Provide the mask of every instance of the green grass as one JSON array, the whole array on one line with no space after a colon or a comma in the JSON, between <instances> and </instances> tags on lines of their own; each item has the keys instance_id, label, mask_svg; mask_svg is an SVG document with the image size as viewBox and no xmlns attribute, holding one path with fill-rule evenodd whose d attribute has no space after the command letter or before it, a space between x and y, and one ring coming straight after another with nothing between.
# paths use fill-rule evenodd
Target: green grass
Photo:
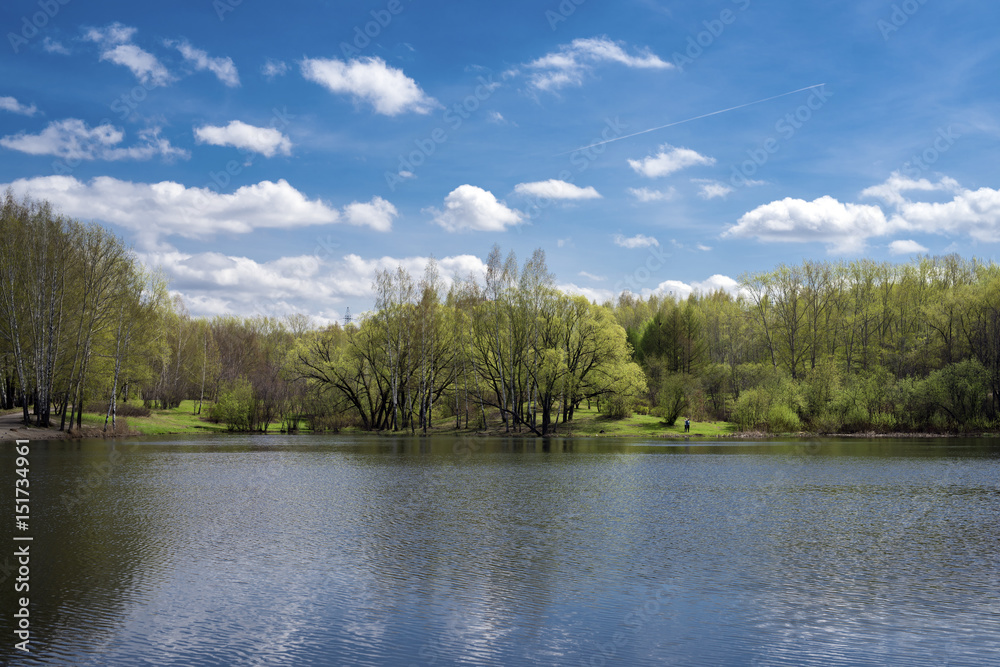
<instances>
[{"instance_id":1,"label":"green grass","mask_svg":"<svg viewBox=\"0 0 1000 667\"><path fill-rule=\"evenodd\" d=\"M736 426L728 422L701 422L691 421L690 433L684 433L684 420L680 417L673 426L665 426L661 418L656 416L635 414L631 417L620 420L610 419L593 409L582 408L575 411L573 420L564 425L559 425L559 432L566 435L608 437L673 437L682 438L686 436L697 437L717 437L730 435L736 432Z\"/></svg>"},{"instance_id":2,"label":"green grass","mask_svg":"<svg viewBox=\"0 0 1000 667\"><path fill-rule=\"evenodd\" d=\"M157 435L214 432L222 432L227 431L225 425L212 423L193 413L197 406L197 402L192 400L185 400L176 408L168 410L152 409L149 417L118 417L118 420L126 419L130 431L144 435ZM82 417L83 424L103 428L105 420L105 415L85 412ZM205 405L202 411L203 416L207 417L209 406ZM133 405L140 406L142 401L131 401Z\"/></svg>"},{"instance_id":3,"label":"green grass","mask_svg":"<svg viewBox=\"0 0 1000 667\"><path fill-rule=\"evenodd\" d=\"M683 431L683 418L679 419L675 425L670 427L663 425L662 419L656 416L635 414L629 418L621 420L610 419L597 412L596 408L580 408L575 411L573 420L565 424L560 423L554 434L566 436L649 438L654 437L681 438L688 436L713 438L731 435L737 432L735 425L728 422L691 422L691 432L686 434ZM454 417L434 419L434 432L442 434L455 433L468 433L465 429L456 430ZM499 431L500 424L491 424L490 431Z\"/></svg>"},{"instance_id":4,"label":"green grass","mask_svg":"<svg viewBox=\"0 0 1000 667\"><path fill-rule=\"evenodd\" d=\"M681 438L686 436L711 438L731 435L736 432L735 425L727 422L691 422L691 433L683 433L683 419L679 419L674 426L664 426L661 418L650 415L636 415L622 420L609 419L594 409L581 408L575 411L574 419L566 424L559 424L554 435L566 436L648 438L654 437ZM217 424L207 421L210 406L204 405L201 416L193 414L198 402L185 399L178 408L167 410L152 409L149 417L126 417L130 432L146 435L186 434L228 431L224 424ZM435 419L433 431L438 434L465 433L464 429L456 431L454 427L454 416ZM83 413L83 424L103 429L105 414ZM280 433L281 423L271 423L267 433ZM133 405L141 405L141 401L133 401ZM353 432L358 429L349 428L343 430ZM300 422L303 433L305 424Z\"/></svg>"}]
</instances>

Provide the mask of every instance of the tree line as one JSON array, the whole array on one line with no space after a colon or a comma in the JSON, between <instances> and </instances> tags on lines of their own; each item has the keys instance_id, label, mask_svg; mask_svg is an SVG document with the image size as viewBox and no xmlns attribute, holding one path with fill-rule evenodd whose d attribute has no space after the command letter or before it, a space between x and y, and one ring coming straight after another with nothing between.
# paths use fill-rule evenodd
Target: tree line
<instances>
[{"instance_id":1,"label":"tree line","mask_svg":"<svg viewBox=\"0 0 1000 667\"><path fill-rule=\"evenodd\" d=\"M878 431L981 431L995 428L1000 404L1000 270L996 265L951 255L895 264L862 259L849 262L807 262L741 276L739 294L696 294L681 302L653 295L645 300L623 293L614 308L650 381L647 400L670 419L681 409L702 418L732 420L743 430L837 432Z\"/></svg>"},{"instance_id":2,"label":"tree line","mask_svg":"<svg viewBox=\"0 0 1000 667\"><path fill-rule=\"evenodd\" d=\"M0 217L0 408L20 409L25 422L79 431L85 412L103 414L103 428L115 431L117 416L194 401L193 411L240 431L266 431L269 427L424 432L447 421L457 428L547 435L570 426L581 404L597 408L607 419L654 413L668 426L685 414L695 419L733 421L743 430L836 432L857 431L980 431L995 428L1000 409L1000 271L996 265L950 255L897 264L870 261L809 262L741 276L738 292L696 293L685 299L655 293L642 297L626 292L601 305L557 290L540 249L522 264L495 245L487 259L485 275L443 280L433 259L417 279L401 268L378 272L373 284L375 307L351 324L314 327L305 316L192 318L161 276L144 268L121 240L104 228L58 216L48 204L5 193Z\"/></svg>"}]
</instances>

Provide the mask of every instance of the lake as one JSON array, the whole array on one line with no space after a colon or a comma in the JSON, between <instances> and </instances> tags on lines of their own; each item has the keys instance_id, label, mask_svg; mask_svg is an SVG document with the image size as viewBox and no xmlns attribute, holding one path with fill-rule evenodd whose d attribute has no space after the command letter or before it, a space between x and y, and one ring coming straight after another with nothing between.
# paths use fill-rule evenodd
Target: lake
<instances>
[{"instance_id":1,"label":"lake","mask_svg":"<svg viewBox=\"0 0 1000 667\"><path fill-rule=\"evenodd\" d=\"M790 442L657 443L603 439L457 439L274 435L30 443L31 654L14 650L15 574L4 561L0 657L4 664L115 665L883 665L997 665L1000 644L1000 439L816 440ZM13 444L5 446L0 488L8 525L13 525L15 476ZM5 553L26 542L12 542L10 527Z\"/></svg>"}]
</instances>

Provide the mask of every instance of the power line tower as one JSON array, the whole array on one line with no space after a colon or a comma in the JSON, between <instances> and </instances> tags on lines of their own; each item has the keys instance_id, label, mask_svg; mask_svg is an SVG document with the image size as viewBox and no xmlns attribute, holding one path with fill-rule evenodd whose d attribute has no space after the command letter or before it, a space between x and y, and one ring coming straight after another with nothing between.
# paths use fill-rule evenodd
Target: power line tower
<instances>
[{"instance_id":1,"label":"power line tower","mask_svg":"<svg viewBox=\"0 0 1000 667\"><path fill-rule=\"evenodd\" d=\"M345 314L344 319L344 323L345 327L351 323L352 321L352 316L350 312L350 308L348 307Z\"/></svg>"}]
</instances>

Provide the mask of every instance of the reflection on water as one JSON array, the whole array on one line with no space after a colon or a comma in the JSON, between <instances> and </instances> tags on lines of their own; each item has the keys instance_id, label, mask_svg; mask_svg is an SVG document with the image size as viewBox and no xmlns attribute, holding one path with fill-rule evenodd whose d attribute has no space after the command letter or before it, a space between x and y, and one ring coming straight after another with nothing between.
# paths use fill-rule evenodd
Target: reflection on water
<instances>
[{"instance_id":1,"label":"reflection on water","mask_svg":"<svg viewBox=\"0 0 1000 667\"><path fill-rule=\"evenodd\" d=\"M383 665L640 664L990 664L1000 652L1000 444L989 440L864 441L651 445L589 440L455 440L274 436L270 437L34 443L31 456L32 526L32 655L15 657L12 640L0 644L0 658L22 664L126 665L333 664ZM1 634L11 638L14 594L10 578L3 583ZM1 480L12 487L14 458L5 449ZM3 493L6 517L13 512L12 493Z\"/></svg>"}]
</instances>

